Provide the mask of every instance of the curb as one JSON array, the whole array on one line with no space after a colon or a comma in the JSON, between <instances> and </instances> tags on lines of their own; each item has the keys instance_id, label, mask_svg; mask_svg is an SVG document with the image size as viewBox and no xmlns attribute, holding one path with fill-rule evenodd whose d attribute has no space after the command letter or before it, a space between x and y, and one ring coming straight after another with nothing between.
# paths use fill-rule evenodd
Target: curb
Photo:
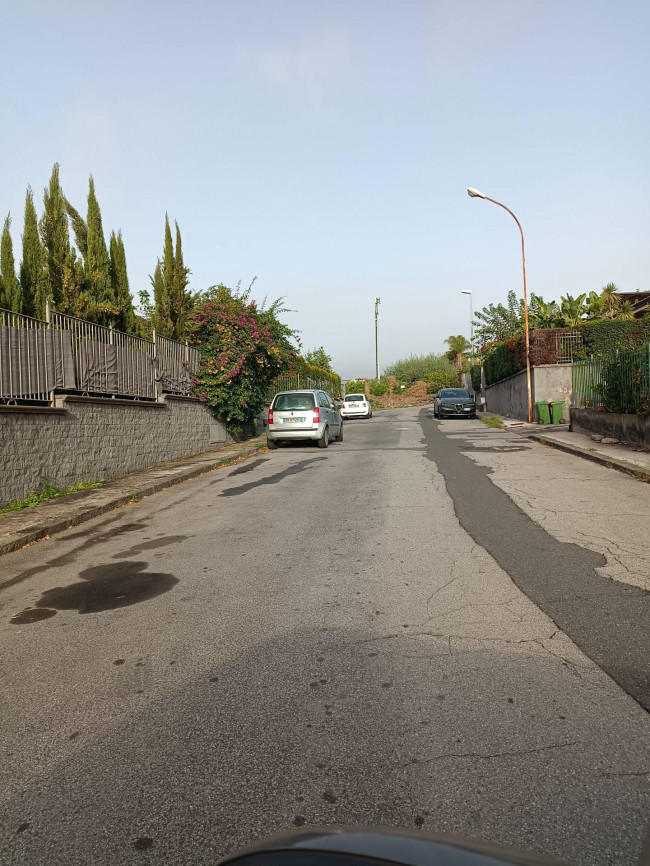
<instances>
[{"instance_id":1,"label":"curb","mask_svg":"<svg viewBox=\"0 0 650 866\"><path fill-rule=\"evenodd\" d=\"M650 481L650 472L649 472L638 466L614 459L592 452L588 452L580 448L555 440L546 437L542 434L531 433L524 437L549 447L589 460L610 469L614 469L634 477L638 480Z\"/></svg>"},{"instance_id":2,"label":"curb","mask_svg":"<svg viewBox=\"0 0 650 866\"><path fill-rule=\"evenodd\" d=\"M221 467L257 454L260 450L260 443L259 445L246 448L240 452L224 458L221 463L216 455L214 460L201 466L193 466L174 475L134 485L132 491L128 494L121 493L99 504L82 509L63 518L58 518L50 522L44 517L42 523L25 531L16 531L9 541L0 541L0 556L12 552L78 525L110 511L202 475ZM63 503L66 497L59 497L52 502ZM0 588L12 583L11 579L7 584L0 581ZM78 494L72 493L71 499ZM129 476L123 476L118 482Z\"/></svg>"}]
</instances>

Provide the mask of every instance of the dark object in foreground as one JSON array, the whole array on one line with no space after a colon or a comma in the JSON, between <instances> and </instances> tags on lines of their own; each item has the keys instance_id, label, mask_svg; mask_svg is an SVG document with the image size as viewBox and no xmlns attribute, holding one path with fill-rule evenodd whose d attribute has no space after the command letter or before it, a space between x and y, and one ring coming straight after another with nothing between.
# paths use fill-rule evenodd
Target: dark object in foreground
<instances>
[{"instance_id":1,"label":"dark object in foreground","mask_svg":"<svg viewBox=\"0 0 650 866\"><path fill-rule=\"evenodd\" d=\"M277 835L249 847L221 862L233 866L361 866L365 864L397 864L403 866L492 866L515 864L522 866L560 866L562 861L540 855L526 853L505 847L447 835L378 828L334 828L303 830Z\"/></svg>"}]
</instances>

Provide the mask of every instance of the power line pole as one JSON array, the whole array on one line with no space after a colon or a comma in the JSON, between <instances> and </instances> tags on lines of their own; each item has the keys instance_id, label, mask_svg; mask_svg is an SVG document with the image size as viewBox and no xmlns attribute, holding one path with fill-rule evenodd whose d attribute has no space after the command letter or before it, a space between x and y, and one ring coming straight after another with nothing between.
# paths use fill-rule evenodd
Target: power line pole
<instances>
[{"instance_id":1,"label":"power line pole","mask_svg":"<svg viewBox=\"0 0 650 866\"><path fill-rule=\"evenodd\" d=\"M375 338L376 372L376 380L379 381L380 379L379 355L378 344L378 320L380 299L378 296L375 300Z\"/></svg>"}]
</instances>

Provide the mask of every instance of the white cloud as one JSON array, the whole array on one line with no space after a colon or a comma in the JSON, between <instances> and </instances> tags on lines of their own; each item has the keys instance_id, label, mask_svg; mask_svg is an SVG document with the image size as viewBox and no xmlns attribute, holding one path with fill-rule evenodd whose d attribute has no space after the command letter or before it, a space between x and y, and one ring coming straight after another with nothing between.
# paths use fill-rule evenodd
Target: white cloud
<instances>
[{"instance_id":1,"label":"white cloud","mask_svg":"<svg viewBox=\"0 0 650 866\"><path fill-rule=\"evenodd\" d=\"M265 78L273 82L284 85L296 84L311 87L319 86L345 77L352 66L352 41L348 28L331 27L296 45L279 50L261 52L257 58L258 67Z\"/></svg>"}]
</instances>

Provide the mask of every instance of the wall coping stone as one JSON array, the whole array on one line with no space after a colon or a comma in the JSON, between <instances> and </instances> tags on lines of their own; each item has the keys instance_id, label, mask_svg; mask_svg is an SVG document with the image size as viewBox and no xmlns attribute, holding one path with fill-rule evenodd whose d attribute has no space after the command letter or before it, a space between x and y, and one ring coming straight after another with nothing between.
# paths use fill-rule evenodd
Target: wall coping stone
<instances>
[{"instance_id":1,"label":"wall coping stone","mask_svg":"<svg viewBox=\"0 0 650 866\"><path fill-rule=\"evenodd\" d=\"M14 413L41 414L53 414L57 415L66 414L68 410L62 407L23 405L0 405L0 412L10 414Z\"/></svg>"},{"instance_id":2,"label":"wall coping stone","mask_svg":"<svg viewBox=\"0 0 650 866\"><path fill-rule=\"evenodd\" d=\"M166 409L165 404L155 401L133 400L118 398L86 396L76 395L60 395L57 400L64 404L69 403L79 403L92 404L104 406L126 406L150 409Z\"/></svg>"}]
</instances>

